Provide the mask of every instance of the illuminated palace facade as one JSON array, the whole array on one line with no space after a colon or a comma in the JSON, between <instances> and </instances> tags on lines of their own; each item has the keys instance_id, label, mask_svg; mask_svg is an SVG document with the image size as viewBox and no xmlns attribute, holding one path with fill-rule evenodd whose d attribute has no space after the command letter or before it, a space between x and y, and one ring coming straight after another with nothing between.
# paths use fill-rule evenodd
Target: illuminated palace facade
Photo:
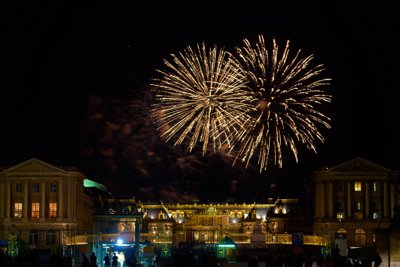
<instances>
[{"instance_id":1,"label":"illuminated palace facade","mask_svg":"<svg viewBox=\"0 0 400 267\"><path fill-rule=\"evenodd\" d=\"M83 173L73 168L57 167L34 158L17 165L0 169L0 247L9 251L25 248L35 248L51 250L73 251L80 245L79 251L96 251L102 256L102 248L111 248L119 242L124 242L130 245L146 242L163 246L177 246L182 243L216 244L227 236L239 247L259 248L290 247L293 242L292 238L300 233L302 238L302 244L317 248L323 247L330 248L338 241L341 247L361 246L372 246L382 253L384 260L400 258L400 245L391 242L400 239L400 235L390 229L391 223L396 215L395 210L399 205L399 173L390 170L361 158L357 158L331 168L326 168L313 172L311 182L308 188L311 207L305 207L299 199L268 198L262 203L203 203L199 202L183 203L153 203L131 199L116 199L102 185L87 179ZM312 217L307 217L307 208L314 212ZM340 250L345 256L346 250Z\"/></svg>"},{"instance_id":2,"label":"illuminated palace facade","mask_svg":"<svg viewBox=\"0 0 400 267\"><path fill-rule=\"evenodd\" d=\"M91 231L92 227L92 202L90 196L84 193L83 181L85 176L74 168L57 167L33 158L12 167L1 167L0 172L0 240L9 244L0 244L3 249L7 248L10 255L18 254L20 249L46 249L56 252L60 248L80 242L84 243L83 233Z\"/></svg>"},{"instance_id":3,"label":"illuminated palace facade","mask_svg":"<svg viewBox=\"0 0 400 267\"><path fill-rule=\"evenodd\" d=\"M161 243L170 242L177 246L180 242L189 242L196 243L201 242L207 244L216 244L226 236L230 237L238 246L259 247L264 247L269 244L291 244L292 232L307 232L312 234L305 237L305 244L321 244L322 239L313 235L312 230L304 225L303 211L298 204L298 199L269 199L264 203L193 203L189 204L169 203L137 203L144 215L143 220L143 229L141 237L154 243Z\"/></svg>"},{"instance_id":4,"label":"illuminated palace facade","mask_svg":"<svg viewBox=\"0 0 400 267\"><path fill-rule=\"evenodd\" d=\"M312 182L314 221L313 226L314 232L320 235L327 235L332 242L340 234L346 237L347 247L361 247L370 246L374 247L386 258L391 256L391 261L400 261L400 245L398 241L395 245L393 237L398 236L390 227L393 221L399 214L396 214L400 203L399 172L393 171L361 158L356 158L337 166L312 172Z\"/></svg>"}]
</instances>

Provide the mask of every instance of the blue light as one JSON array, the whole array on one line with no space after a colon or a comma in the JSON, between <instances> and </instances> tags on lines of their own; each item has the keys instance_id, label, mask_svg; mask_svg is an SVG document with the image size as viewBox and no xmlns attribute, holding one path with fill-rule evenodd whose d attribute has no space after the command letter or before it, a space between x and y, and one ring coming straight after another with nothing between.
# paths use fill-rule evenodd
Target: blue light
<instances>
[{"instance_id":1,"label":"blue light","mask_svg":"<svg viewBox=\"0 0 400 267\"><path fill-rule=\"evenodd\" d=\"M218 247L225 248L223 247L228 248L232 248L237 247L233 244L218 244Z\"/></svg>"}]
</instances>

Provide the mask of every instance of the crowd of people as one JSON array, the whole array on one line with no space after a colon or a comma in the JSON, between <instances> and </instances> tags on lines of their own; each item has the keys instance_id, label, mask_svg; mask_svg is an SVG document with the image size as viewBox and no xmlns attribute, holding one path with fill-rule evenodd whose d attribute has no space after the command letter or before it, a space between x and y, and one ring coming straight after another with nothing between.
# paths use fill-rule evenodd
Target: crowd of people
<instances>
[{"instance_id":1,"label":"crowd of people","mask_svg":"<svg viewBox=\"0 0 400 267\"><path fill-rule=\"evenodd\" d=\"M331 262L329 266L354 267L369 266L379 267L382 263L382 259L378 252L376 254L361 258L340 256L338 248L336 247L332 249L332 256L326 257L319 256L317 257L307 253L293 254L272 253L259 258L253 255L248 260L248 266L258 266L258 262L262 259L265 263L265 267L284 267L311 267L315 265L319 267L326 266L325 262ZM39 266L35 254L25 252L24 257L12 258L0 250L0 262L5 263L3 266L31 266L29 267ZM188 266L189 261L192 266L197 266L198 261L189 260L187 256L191 254L183 254L185 255L176 254L173 258L173 262L174 266ZM83 253L82 256L82 267L98 267L100 262L94 251L89 257ZM118 260L118 255L115 253L107 253L102 259L105 267L120 267ZM61 254L57 253L51 253L50 266L55 267L63 266L63 258ZM124 266L135 267L137 263L137 260L133 252L128 259L124 262ZM219 266L218 261L212 261L212 257L203 256L202 262L209 266Z\"/></svg>"},{"instance_id":2,"label":"crowd of people","mask_svg":"<svg viewBox=\"0 0 400 267\"><path fill-rule=\"evenodd\" d=\"M107 253L106 254L103 259L104 265L106 267L120 267L118 264L118 257L116 253L115 252L111 254ZM125 264L127 266L131 267L135 267L137 262L137 260L134 254L132 253Z\"/></svg>"}]
</instances>

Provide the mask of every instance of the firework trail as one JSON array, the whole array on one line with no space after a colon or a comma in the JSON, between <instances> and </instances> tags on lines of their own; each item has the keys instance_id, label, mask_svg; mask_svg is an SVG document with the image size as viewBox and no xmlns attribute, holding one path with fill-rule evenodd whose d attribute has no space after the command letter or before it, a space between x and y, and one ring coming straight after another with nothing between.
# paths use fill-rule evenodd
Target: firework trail
<instances>
[{"instance_id":1,"label":"firework trail","mask_svg":"<svg viewBox=\"0 0 400 267\"><path fill-rule=\"evenodd\" d=\"M312 66L313 56L302 58L299 49L293 56L289 56L289 40L282 52L278 50L277 40L273 39L271 51L267 49L263 36L259 35L258 40L254 46L248 40L244 38L244 46L236 49L240 64L246 74L246 83L254 98L255 105L250 115L252 119L245 130L241 131L238 137L238 153L236 157L247 164L255 154L258 158L258 164L261 171L266 170L269 160L281 168L283 163L283 150L288 149L298 162L298 153L296 143L300 143L316 153L315 140L325 141L319 130L320 126L330 128L329 121L331 120L317 109L320 104L331 101L331 96L325 93L322 89L329 84L330 78L323 78L321 74L324 70L322 65Z\"/></svg>"},{"instance_id":2,"label":"firework trail","mask_svg":"<svg viewBox=\"0 0 400 267\"><path fill-rule=\"evenodd\" d=\"M297 143L299 143L316 153L315 140L323 142L324 138L319 130L321 126L328 128L330 119L317 109L322 103L331 101L331 96L324 92L323 88L331 81L321 75L324 70L322 65L312 66L313 56L302 58L299 49L293 56L289 56L289 40L283 50L279 50L277 43L274 38L270 51L266 47L263 36L260 35L254 46L245 38L244 46L236 49L236 56L216 47L207 49L203 42L195 51L190 46L177 55L172 54L172 61L163 60L167 70L157 70L162 76L152 84L156 93L156 104L153 109L154 118L162 137L167 141L175 138L175 146L185 144L191 152L197 143L202 143L203 157L209 149L210 142L213 151L228 147L230 155L234 155L233 165L238 161L243 161L247 169L253 157L257 157L260 172L267 169L268 163L272 161L275 165L281 168L283 164L283 155L286 149L293 154L297 163L298 159Z\"/></svg>"},{"instance_id":3,"label":"firework trail","mask_svg":"<svg viewBox=\"0 0 400 267\"><path fill-rule=\"evenodd\" d=\"M175 139L174 146L184 144L191 153L196 144L202 144L203 155L210 150L215 151L225 144L231 146L234 139L242 129L244 123L249 119L248 114L253 106L251 94L245 87L245 78L244 73L237 62L230 53L216 47L207 48L204 43L194 49L189 46L179 55L172 54L172 61L164 60L165 70L157 70L161 77L153 82L157 103L154 107L153 113L162 137L167 141Z\"/></svg>"}]
</instances>

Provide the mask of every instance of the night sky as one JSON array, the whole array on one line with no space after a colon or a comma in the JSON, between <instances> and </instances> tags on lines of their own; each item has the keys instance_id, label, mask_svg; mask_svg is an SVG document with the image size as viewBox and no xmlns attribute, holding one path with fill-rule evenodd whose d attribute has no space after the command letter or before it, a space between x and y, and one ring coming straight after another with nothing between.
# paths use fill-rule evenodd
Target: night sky
<instances>
[{"instance_id":1,"label":"night sky","mask_svg":"<svg viewBox=\"0 0 400 267\"><path fill-rule=\"evenodd\" d=\"M142 199L189 200L196 198L203 200L234 200L257 201L271 195L295 196L312 171L326 165L337 165L356 157L361 157L393 170L400 170L400 140L395 129L399 127L400 113L398 104L400 85L399 19L394 3L373 4L368 1L334 1L330 4L307 1L298 1L260 5L258 1L223 6L205 2L193 3L189 6L150 3L140 6L132 0L130 4L96 1L77 4L66 1L32 1L26 4L11 1L3 10L5 21L5 36L3 40L0 118L0 166L13 165L34 157L55 165L67 165L79 167L90 179L101 181L112 190ZM226 156L216 153L203 157L196 152L189 154L160 141L147 117L151 100L146 84L156 75L155 68L162 68L162 59L187 47L204 41L231 50L245 39L255 40L258 34L263 34L268 46L274 37L282 44L289 39L292 52L302 48L303 55L313 54L315 62L324 65L332 83L327 92L333 95L332 103L323 107L324 111L332 120L332 129L323 131L326 143L317 143L318 154L300 148L298 165L291 156L285 159L283 169L271 169L259 175L257 167L232 167Z\"/></svg>"}]
</instances>

